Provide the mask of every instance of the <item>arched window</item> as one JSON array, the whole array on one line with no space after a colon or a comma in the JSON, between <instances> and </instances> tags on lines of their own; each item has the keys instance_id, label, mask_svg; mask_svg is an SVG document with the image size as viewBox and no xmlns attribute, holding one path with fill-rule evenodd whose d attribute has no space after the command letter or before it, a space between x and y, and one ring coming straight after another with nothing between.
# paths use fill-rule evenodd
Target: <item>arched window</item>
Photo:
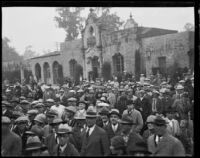
<instances>
[{"instance_id":1,"label":"arched window","mask_svg":"<svg viewBox=\"0 0 200 158\"><path fill-rule=\"evenodd\" d=\"M41 78L41 68L39 63L38 62L35 66L35 75L38 82Z\"/></svg>"},{"instance_id":2,"label":"arched window","mask_svg":"<svg viewBox=\"0 0 200 158\"><path fill-rule=\"evenodd\" d=\"M74 80L75 74L75 70L77 63L77 62L75 59L71 59L69 62L70 73L70 77L71 75Z\"/></svg>"},{"instance_id":3,"label":"arched window","mask_svg":"<svg viewBox=\"0 0 200 158\"><path fill-rule=\"evenodd\" d=\"M122 73L124 70L124 60L123 56L119 53L115 54L112 58L113 58L113 63L114 73Z\"/></svg>"},{"instance_id":4,"label":"arched window","mask_svg":"<svg viewBox=\"0 0 200 158\"><path fill-rule=\"evenodd\" d=\"M59 72L58 74L59 70L59 64L56 60L53 64L53 80L54 84L57 84L59 79Z\"/></svg>"},{"instance_id":5,"label":"arched window","mask_svg":"<svg viewBox=\"0 0 200 158\"><path fill-rule=\"evenodd\" d=\"M46 84L50 83L50 75L51 77L50 71L50 67L48 63L46 62L45 62L43 67L44 71L44 81Z\"/></svg>"}]
</instances>

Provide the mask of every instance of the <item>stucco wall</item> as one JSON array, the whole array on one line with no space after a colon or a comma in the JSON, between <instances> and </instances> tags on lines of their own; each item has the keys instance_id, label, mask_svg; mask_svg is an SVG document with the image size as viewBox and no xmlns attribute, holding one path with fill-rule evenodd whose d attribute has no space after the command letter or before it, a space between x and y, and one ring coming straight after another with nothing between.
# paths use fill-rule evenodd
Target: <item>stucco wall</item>
<instances>
[{"instance_id":1,"label":"stucco wall","mask_svg":"<svg viewBox=\"0 0 200 158\"><path fill-rule=\"evenodd\" d=\"M68 76L69 78L70 74L69 62L71 59L75 59L79 65L80 64L83 68L83 54L81 49L82 47L82 43L81 39L77 39L79 40L75 40L70 42L65 42L62 47L61 52L61 60L63 64L63 74L64 76Z\"/></svg>"},{"instance_id":2,"label":"stucco wall","mask_svg":"<svg viewBox=\"0 0 200 158\"><path fill-rule=\"evenodd\" d=\"M194 40L193 38L189 38L189 32L180 32L182 33L171 34L159 36L148 38L143 39L142 42L142 50L144 57L145 55L146 61L145 59L146 65L146 71L147 75L150 75L152 72L152 67L158 67L158 57L166 57L166 66L168 67L173 64L176 60L180 67L189 67L189 61L188 52L191 48L192 45L193 47ZM147 58L147 52L151 51L149 52L151 52L150 58Z\"/></svg>"}]
</instances>

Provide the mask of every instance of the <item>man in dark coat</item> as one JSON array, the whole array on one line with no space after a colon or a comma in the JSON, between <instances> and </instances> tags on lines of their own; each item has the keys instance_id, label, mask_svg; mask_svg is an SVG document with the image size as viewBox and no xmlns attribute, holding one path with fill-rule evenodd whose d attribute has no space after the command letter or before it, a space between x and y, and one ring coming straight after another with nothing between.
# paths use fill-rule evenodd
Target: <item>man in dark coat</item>
<instances>
[{"instance_id":1,"label":"man in dark coat","mask_svg":"<svg viewBox=\"0 0 200 158\"><path fill-rule=\"evenodd\" d=\"M69 135L72 131L72 127L68 126L70 125L64 124L60 124L58 128L58 132L57 132L59 143L54 147L53 151L53 155L56 156L79 156L79 154L77 150L74 146L74 145L70 143L69 139Z\"/></svg>"},{"instance_id":2,"label":"man in dark coat","mask_svg":"<svg viewBox=\"0 0 200 158\"><path fill-rule=\"evenodd\" d=\"M148 139L148 149L153 155L151 156L185 156L185 151L183 145L180 140L179 140L170 134L169 133L167 130L167 123L165 119L164 119L160 116L156 116L154 123L155 135L150 136ZM158 135L157 136L157 137L154 136Z\"/></svg>"},{"instance_id":3,"label":"man in dark coat","mask_svg":"<svg viewBox=\"0 0 200 158\"><path fill-rule=\"evenodd\" d=\"M9 117L10 119L12 117L12 113L13 107L8 101L2 101L2 115L5 116Z\"/></svg>"},{"instance_id":4,"label":"man in dark coat","mask_svg":"<svg viewBox=\"0 0 200 158\"><path fill-rule=\"evenodd\" d=\"M122 125L118 123L118 119L120 118L119 110L115 109L112 109L110 113L109 112L110 123L105 129L108 135L110 141L114 136L120 135L122 127Z\"/></svg>"},{"instance_id":5,"label":"man in dark coat","mask_svg":"<svg viewBox=\"0 0 200 158\"><path fill-rule=\"evenodd\" d=\"M62 123L62 120L57 118L55 118L51 124L49 125L51 125L53 129L53 133L52 133L46 137L44 141L46 146L47 146L47 148L50 156L51 155L52 157L53 153L54 155L53 150L58 143L57 133L59 125Z\"/></svg>"},{"instance_id":6,"label":"man in dark coat","mask_svg":"<svg viewBox=\"0 0 200 158\"><path fill-rule=\"evenodd\" d=\"M95 114L97 113L92 110L88 110L86 115L87 129L82 132L84 132L83 134L82 143L81 156L107 156L110 154L109 145L109 140L107 135L105 131L106 130L104 130L96 125L95 124L97 115Z\"/></svg>"},{"instance_id":7,"label":"man in dark coat","mask_svg":"<svg viewBox=\"0 0 200 158\"><path fill-rule=\"evenodd\" d=\"M164 112L164 108L161 100L159 97L159 92L155 90L153 90L153 97L151 101L152 109L151 109L154 115L155 113L162 114Z\"/></svg>"},{"instance_id":8,"label":"man in dark coat","mask_svg":"<svg viewBox=\"0 0 200 158\"><path fill-rule=\"evenodd\" d=\"M20 137L22 141L22 155L26 154L25 153L25 147L27 139L25 132L28 130L27 124L28 126L28 121L29 121L27 117L23 116L21 116L15 120L16 125L14 129L13 128L13 132L15 132L19 137L20 135Z\"/></svg>"},{"instance_id":9,"label":"man in dark coat","mask_svg":"<svg viewBox=\"0 0 200 158\"><path fill-rule=\"evenodd\" d=\"M139 98L136 99L135 104L135 108L141 112L142 116L144 122L146 122L147 117L151 114L151 105L148 99L144 97L145 92L144 90L140 90L139 94Z\"/></svg>"},{"instance_id":10,"label":"man in dark coat","mask_svg":"<svg viewBox=\"0 0 200 158\"><path fill-rule=\"evenodd\" d=\"M16 134L14 133L10 130L10 125L11 121L8 117L3 116L2 119L2 135L1 139L2 137L1 152L1 156L20 156L22 151L22 141L20 137Z\"/></svg>"}]
</instances>

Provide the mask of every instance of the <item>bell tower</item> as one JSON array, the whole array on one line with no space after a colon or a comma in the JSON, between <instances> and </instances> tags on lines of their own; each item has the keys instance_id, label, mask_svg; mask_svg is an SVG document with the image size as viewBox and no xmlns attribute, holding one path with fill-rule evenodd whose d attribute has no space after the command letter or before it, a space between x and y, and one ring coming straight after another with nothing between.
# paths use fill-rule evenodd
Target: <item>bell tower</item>
<instances>
[{"instance_id":1,"label":"bell tower","mask_svg":"<svg viewBox=\"0 0 200 158\"><path fill-rule=\"evenodd\" d=\"M84 58L84 78L88 79L89 80L94 80L97 78L101 76L102 54L100 47L101 45L100 35L100 31L98 25L97 26L98 19L97 15L94 12L94 8L93 10L91 7L90 12L86 21L86 25L84 30L83 31L83 36L82 34L83 40Z\"/></svg>"}]
</instances>

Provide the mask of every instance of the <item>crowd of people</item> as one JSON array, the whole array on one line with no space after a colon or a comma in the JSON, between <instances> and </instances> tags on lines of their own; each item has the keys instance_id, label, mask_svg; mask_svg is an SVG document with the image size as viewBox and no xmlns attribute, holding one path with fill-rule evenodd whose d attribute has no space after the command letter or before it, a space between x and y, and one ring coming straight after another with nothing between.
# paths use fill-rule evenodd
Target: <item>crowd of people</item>
<instances>
[{"instance_id":1,"label":"crowd of people","mask_svg":"<svg viewBox=\"0 0 200 158\"><path fill-rule=\"evenodd\" d=\"M28 84L18 82L14 85L2 84L2 140L1 155L4 156L110 156L121 156L125 155L140 156L193 156L193 122L194 90L194 74L186 74L176 83L172 84L169 80L158 78L154 76L147 78L142 74L138 82L132 77L118 82L116 77L111 81L89 81L83 80L80 84L75 86L67 84L58 86L42 84L31 82Z\"/></svg>"}]
</instances>

